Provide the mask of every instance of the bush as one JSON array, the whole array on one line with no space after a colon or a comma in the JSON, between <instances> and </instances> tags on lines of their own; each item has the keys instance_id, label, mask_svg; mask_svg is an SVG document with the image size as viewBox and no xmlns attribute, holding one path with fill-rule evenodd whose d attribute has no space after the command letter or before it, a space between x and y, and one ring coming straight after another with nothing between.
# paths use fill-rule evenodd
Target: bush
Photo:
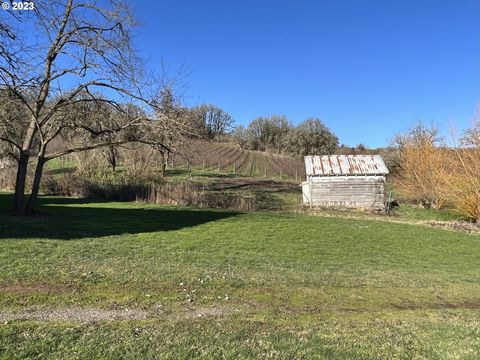
<instances>
[{"instance_id":1,"label":"bush","mask_svg":"<svg viewBox=\"0 0 480 360\"><path fill-rule=\"evenodd\" d=\"M44 175L42 182L41 188L42 192L48 195L69 196L79 196L81 192L82 182L78 175L78 174L67 173L59 175Z\"/></svg>"},{"instance_id":2,"label":"bush","mask_svg":"<svg viewBox=\"0 0 480 360\"><path fill-rule=\"evenodd\" d=\"M136 201L144 201L149 203L173 205L177 205L212 208L218 208L245 211L255 210L257 208L256 199L253 197L241 197L218 191L211 191L202 184L190 182L183 182L179 183L171 183L155 184L151 185L147 196L141 196L137 197Z\"/></svg>"},{"instance_id":3,"label":"bush","mask_svg":"<svg viewBox=\"0 0 480 360\"><path fill-rule=\"evenodd\" d=\"M447 149L439 146L442 139L439 136L439 131L435 124L428 126L422 122L418 122L405 135L397 135L394 139L392 153L399 169L396 181L396 187L400 190L402 195L405 199L414 203L418 203L427 208L439 208L444 205L445 201L442 191L445 169L448 165L450 158Z\"/></svg>"},{"instance_id":4,"label":"bush","mask_svg":"<svg viewBox=\"0 0 480 360\"><path fill-rule=\"evenodd\" d=\"M418 203L426 208L440 208L445 204L444 193L444 175L448 166L449 159L447 150L438 148L433 144L429 142L425 142L422 144L415 144L409 143L404 146L400 154L400 171L396 180L396 185L405 199L414 203Z\"/></svg>"},{"instance_id":5,"label":"bush","mask_svg":"<svg viewBox=\"0 0 480 360\"><path fill-rule=\"evenodd\" d=\"M140 201L149 203L169 205L177 205L199 207L219 208L243 211L256 210L257 202L254 196L250 197L241 197L220 191L214 191L202 184L188 181L174 183L158 179L153 182L127 172L114 174L105 170L104 172L73 174L49 175L44 178L42 190L45 194L64 196L75 196L90 199L102 199L114 201Z\"/></svg>"},{"instance_id":6,"label":"bush","mask_svg":"<svg viewBox=\"0 0 480 360\"><path fill-rule=\"evenodd\" d=\"M438 145L437 129L433 128L427 129L421 124L416 126L412 132L406 136L399 138L397 150L399 171L396 179L395 184L405 199L422 205L427 208L440 208L444 206L449 206L462 217L480 223L480 147L474 144L469 147L447 147Z\"/></svg>"},{"instance_id":7,"label":"bush","mask_svg":"<svg viewBox=\"0 0 480 360\"><path fill-rule=\"evenodd\" d=\"M443 195L447 201L453 205L455 211L461 216L475 221L480 224L480 148L465 148L452 151L452 159L453 165L449 171L443 174L444 183L443 188Z\"/></svg>"}]
</instances>

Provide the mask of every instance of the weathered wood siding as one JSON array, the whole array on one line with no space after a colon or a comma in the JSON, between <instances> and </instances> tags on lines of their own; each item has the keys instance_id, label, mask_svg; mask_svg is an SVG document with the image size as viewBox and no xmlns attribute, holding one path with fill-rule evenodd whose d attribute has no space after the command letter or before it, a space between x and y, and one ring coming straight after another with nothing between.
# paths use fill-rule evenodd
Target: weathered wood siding
<instances>
[{"instance_id":1,"label":"weathered wood siding","mask_svg":"<svg viewBox=\"0 0 480 360\"><path fill-rule=\"evenodd\" d=\"M386 189L385 191L385 176L320 176L318 177L312 177L306 182L302 183L303 197L304 203L314 206L324 206L329 207L333 206L363 208L384 209Z\"/></svg>"}]
</instances>

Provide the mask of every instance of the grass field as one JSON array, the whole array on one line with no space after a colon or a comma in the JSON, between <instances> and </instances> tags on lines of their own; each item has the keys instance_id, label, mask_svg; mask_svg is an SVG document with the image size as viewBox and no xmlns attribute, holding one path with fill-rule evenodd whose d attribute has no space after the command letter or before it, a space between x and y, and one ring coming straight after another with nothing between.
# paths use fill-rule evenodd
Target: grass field
<instances>
[{"instance_id":1,"label":"grass field","mask_svg":"<svg viewBox=\"0 0 480 360\"><path fill-rule=\"evenodd\" d=\"M3 210L0 215L0 359L46 358L51 359L111 359L128 358L143 359L237 358L313 359L479 359L480 352L480 236L422 226L374 221L259 212L244 213L127 203L96 203L77 199L43 198L39 216L27 218L14 217ZM0 204L5 209L11 196L0 193Z\"/></svg>"}]
</instances>

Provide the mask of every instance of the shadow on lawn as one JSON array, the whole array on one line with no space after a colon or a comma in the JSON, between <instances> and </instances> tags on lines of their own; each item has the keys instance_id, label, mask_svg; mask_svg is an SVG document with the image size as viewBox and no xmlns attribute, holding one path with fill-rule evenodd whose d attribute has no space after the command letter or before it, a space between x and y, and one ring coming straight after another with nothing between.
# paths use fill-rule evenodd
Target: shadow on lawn
<instances>
[{"instance_id":1,"label":"shadow on lawn","mask_svg":"<svg viewBox=\"0 0 480 360\"><path fill-rule=\"evenodd\" d=\"M126 208L85 206L79 207L61 205L75 204L102 203L98 201L93 201L82 199L54 198L40 198L37 215L22 217L13 215L5 211L7 204L11 203L12 199L10 195L0 194L0 239L15 238L15 239L40 238L66 240L108 236L113 235L168 231L197 226L202 224L235 216L240 213L228 211L204 210L200 209L151 207L145 208Z\"/></svg>"}]
</instances>

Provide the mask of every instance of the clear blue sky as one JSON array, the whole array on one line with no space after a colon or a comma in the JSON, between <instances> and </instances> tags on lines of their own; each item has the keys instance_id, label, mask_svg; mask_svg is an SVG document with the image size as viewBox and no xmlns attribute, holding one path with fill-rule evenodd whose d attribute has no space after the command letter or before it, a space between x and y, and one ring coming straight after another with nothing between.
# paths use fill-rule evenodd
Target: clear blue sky
<instances>
[{"instance_id":1,"label":"clear blue sky","mask_svg":"<svg viewBox=\"0 0 480 360\"><path fill-rule=\"evenodd\" d=\"M173 73L182 63L189 72L185 100L187 104L214 103L230 113L238 123L245 124L256 117L283 113L295 123L312 116L321 118L339 137L341 142L351 145L362 143L372 147L386 145L395 132L404 130L416 120L435 121L446 130L452 125L460 130L470 125L480 99L480 0L353 0L305 1L225 0L157 1L138 0L131 3L142 25L136 40L137 46L152 66L158 66L162 58Z\"/></svg>"}]
</instances>

